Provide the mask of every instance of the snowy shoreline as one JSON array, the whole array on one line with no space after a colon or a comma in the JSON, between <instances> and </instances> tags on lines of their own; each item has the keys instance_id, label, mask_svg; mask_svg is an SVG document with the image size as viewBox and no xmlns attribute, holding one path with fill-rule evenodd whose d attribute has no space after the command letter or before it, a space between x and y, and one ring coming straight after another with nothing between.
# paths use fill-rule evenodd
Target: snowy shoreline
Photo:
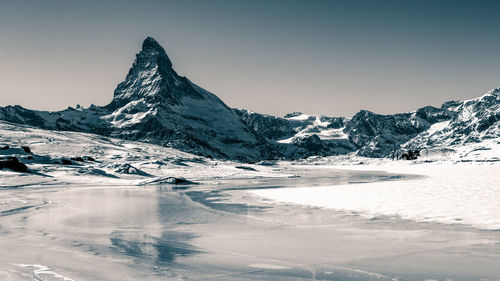
<instances>
[{"instance_id":1,"label":"snowy shoreline","mask_svg":"<svg viewBox=\"0 0 500 281\"><path fill-rule=\"evenodd\" d=\"M362 171L384 171L389 173L422 175L422 178L398 181L390 181L330 186L291 188L249 191L255 196L279 203L296 204L331 209L359 214L371 219L382 217L394 217L418 221L451 224L462 224L485 230L500 230L500 218L496 215L500 213L500 162L454 162L450 161L422 162L391 161L386 159L373 161L361 165L343 162L338 164L326 163L312 165L304 164L294 165L298 167L315 167L323 169L355 170Z\"/></svg>"}]
</instances>

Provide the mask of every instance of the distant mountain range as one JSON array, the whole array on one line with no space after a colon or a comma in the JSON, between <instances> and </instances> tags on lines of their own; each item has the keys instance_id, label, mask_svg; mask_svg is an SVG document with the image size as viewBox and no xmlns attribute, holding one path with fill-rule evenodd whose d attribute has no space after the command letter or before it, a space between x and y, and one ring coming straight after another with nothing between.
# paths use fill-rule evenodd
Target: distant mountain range
<instances>
[{"instance_id":1,"label":"distant mountain range","mask_svg":"<svg viewBox=\"0 0 500 281\"><path fill-rule=\"evenodd\" d=\"M476 99L446 102L439 108L428 106L412 112L390 115L382 115L363 110L351 118L318 116L310 116L298 112L289 114L282 118L229 107L215 95L203 89L176 73L164 49L153 38L149 37L143 41L142 49L138 54L124 81L117 86L112 102L105 106L78 107L52 112L25 109L19 105L0 107L0 120L54 130L86 132L162 145L203 156L243 161L257 161L267 159L296 159L315 155L322 156L351 153L371 157L388 157L398 150L415 149L446 148L500 138L500 88L495 89Z\"/></svg>"}]
</instances>

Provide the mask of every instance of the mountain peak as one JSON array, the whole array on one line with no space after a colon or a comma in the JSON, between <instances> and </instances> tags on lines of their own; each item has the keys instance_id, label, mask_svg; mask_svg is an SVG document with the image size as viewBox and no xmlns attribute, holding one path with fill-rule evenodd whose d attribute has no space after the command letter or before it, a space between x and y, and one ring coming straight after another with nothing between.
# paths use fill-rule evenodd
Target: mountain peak
<instances>
[{"instance_id":1,"label":"mountain peak","mask_svg":"<svg viewBox=\"0 0 500 281\"><path fill-rule=\"evenodd\" d=\"M147 37L142 44L142 49L136 54L136 58L124 81L119 84L115 90L113 99L107 107L114 110L119 108L132 101L136 101L144 98L148 103L157 103L166 98L171 98L175 100L174 95L172 91L179 82L179 77L173 69L172 64L163 47L152 37Z\"/></svg>"},{"instance_id":2,"label":"mountain peak","mask_svg":"<svg viewBox=\"0 0 500 281\"><path fill-rule=\"evenodd\" d=\"M161 45L153 38L148 36L143 42L142 45L142 49L143 51L150 50L154 50L163 53L165 53L165 51Z\"/></svg>"},{"instance_id":3,"label":"mountain peak","mask_svg":"<svg viewBox=\"0 0 500 281\"><path fill-rule=\"evenodd\" d=\"M142 61L149 65L153 60L161 68L160 71L167 71L172 68L172 64L164 48L153 38L148 36L142 43L142 49L138 55L137 53L137 58L136 62L140 65Z\"/></svg>"}]
</instances>

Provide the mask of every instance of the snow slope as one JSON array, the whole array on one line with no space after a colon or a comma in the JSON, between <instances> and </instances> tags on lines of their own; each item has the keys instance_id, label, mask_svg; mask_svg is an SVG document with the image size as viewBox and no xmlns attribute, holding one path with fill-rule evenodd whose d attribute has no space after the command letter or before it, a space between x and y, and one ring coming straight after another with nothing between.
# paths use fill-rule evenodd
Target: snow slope
<instances>
[{"instance_id":1,"label":"snow slope","mask_svg":"<svg viewBox=\"0 0 500 281\"><path fill-rule=\"evenodd\" d=\"M234 178L275 177L290 176L272 171L273 167L247 164L253 169L240 169L241 163L214 160L198 156L170 148L139 142L113 138L87 133L47 130L0 121L0 158L11 157L17 157L28 166L32 173L18 173L5 169L0 171L0 187L10 187L70 184L85 185L139 185L143 184L167 182L169 177L184 178L196 182L208 179L225 178ZM32 153L26 153L20 146L28 146ZM62 159L71 161L71 165L62 165ZM82 157L83 161L73 160L78 157ZM9 149L2 149L7 145Z\"/></svg>"}]
</instances>

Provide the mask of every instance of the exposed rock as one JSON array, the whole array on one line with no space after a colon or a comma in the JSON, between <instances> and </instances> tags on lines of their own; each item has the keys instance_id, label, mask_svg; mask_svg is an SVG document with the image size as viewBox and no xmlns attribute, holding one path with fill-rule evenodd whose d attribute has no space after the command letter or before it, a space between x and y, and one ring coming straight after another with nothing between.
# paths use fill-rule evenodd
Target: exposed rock
<instances>
[{"instance_id":1,"label":"exposed rock","mask_svg":"<svg viewBox=\"0 0 500 281\"><path fill-rule=\"evenodd\" d=\"M293 140L293 144L312 152L316 154L327 150L327 149L321 140L317 135L314 134L312 135L296 138Z\"/></svg>"},{"instance_id":2,"label":"exposed rock","mask_svg":"<svg viewBox=\"0 0 500 281\"><path fill-rule=\"evenodd\" d=\"M429 128L431 123L413 113L407 113L391 115L384 115L376 114L365 110L356 114L346 125L344 132L348 135L350 139L359 149L358 154L362 156L375 157L385 157L390 155L394 151L399 148L401 144L405 143L413 137Z\"/></svg>"},{"instance_id":3,"label":"exposed rock","mask_svg":"<svg viewBox=\"0 0 500 281\"><path fill-rule=\"evenodd\" d=\"M420 151L416 150L407 150L409 151L402 153L399 157L398 155L398 159L411 160L417 160L420 155Z\"/></svg>"},{"instance_id":4,"label":"exposed rock","mask_svg":"<svg viewBox=\"0 0 500 281\"><path fill-rule=\"evenodd\" d=\"M291 112L293 113L289 113L284 116L284 118L291 118L296 117L302 115L302 112Z\"/></svg>"},{"instance_id":5,"label":"exposed rock","mask_svg":"<svg viewBox=\"0 0 500 281\"><path fill-rule=\"evenodd\" d=\"M71 160L65 159L61 159L61 164L66 165L73 165L73 162Z\"/></svg>"},{"instance_id":6,"label":"exposed rock","mask_svg":"<svg viewBox=\"0 0 500 281\"><path fill-rule=\"evenodd\" d=\"M161 177L163 178L159 178L152 180L144 182L143 181L142 185L152 184L151 185L157 184L161 185L162 184L183 185L190 185L197 184L197 183L190 181L182 177Z\"/></svg>"},{"instance_id":7,"label":"exposed rock","mask_svg":"<svg viewBox=\"0 0 500 281\"><path fill-rule=\"evenodd\" d=\"M253 171L257 171L257 170L251 167L247 166L235 166L235 168L245 170Z\"/></svg>"},{"instance_id":8,"label":"exposed rock","mask_svg":"<svg viewBox=\"0 0 500 281\"><path fill-rule=\"evenodd\" d=\"M237 109L236 111L241 117L248 127L255 131L260 135L264 137L269 140L276 140L290 137L294 136L297 132L296 127L304 127L304 122L300 121L295 121L263 114L257 113L242 109Z\"/></svg>"},{"instance_id":9,"label":"exposed rock","mask_svg":"<svg viewBox=\"0 0 500 281\"><path fill-rule=\"evenodd\" d=\"M299 112L288 114L283 118L252 112L241 109L236 110L247 125L253 130L264 137L275 145L275 157L270 157L269 159L275 158L294 159L307 157L316 154L320 150L316 147L312 150L308 150L308 147L303 145L303 139L307 139L313 135L319 136L323 145L320 155L333 155L349 153L357 149L343 133L341 129L344 125L346 119L342 117L311 116L305 115Z\"/></svg>"},{"instance_id":10,"label":"exposed rock","mask_svg":"<svg viewBox=\"0 0 500 281\"><path fill-rule=\"evenodd\" d=\"M449 119L436 123L435 127L418 135L404 145L403 149L423 150L421 149L431 150L438 148L444 149L451 146L462 145L469 143L475 143L494 138L500 138L500 88L491 91L480 97L472 100L457 102L458 101L444 103L442 108L451 113Z\"/></svg>"},{"instance_id":11,"label":"exposed rock","mask_svg":"<svg viewBox=\"0 0 500 281\"><path fill-rule=\"evenodd\" d=\"M115 170L116 173L125 174L134 174L144 176L151 176L151 175L131 165L127 163L123 163L125 164L116 164L115 167L118 167Z\"/></svg>"},{"instance_id":12,"label":"exposed rock","mask_svg":"<svg viewBox=\"0 0 500 281\"><path fill-rule=\"evenodd\" d=\"M21 146L21 147L24 151L25 152L29 154L33 153L32 152L31 149L27 146Z\"/></svg>"},{"instance_id":13,"label":"exposed rock","mask_svg":"<svg viewBox=\"0 0 500 281\"><path fill-rule=\"evenodd\" d=\"M8 158L0 160L0 170L3 169L10 169L17 172L23 172L25 173L29 172L28 168L27 167L24 163L20 162L18 158L16 157L8 157Z\"/></svg>"},{"instance_id":14,"label":"exposed rock","mask_svg":"<svg viewBox=\"0 0 500 281\"><path fill-rule=\"evenodd\" d=\"M83 158L78 156L79 157L72 157L71 160L80 162L84 162L84 159Z\"/></svg>"},{"instance_id":15,"label":"exposed rock","mask_svg":"<svg viewBox=\"0 0 500 281\"><path fill-rule=\"evenodd\" d=\"M78 173L85 174L95 175L108 177L113 178L118 178L117 176L110 174L105 171L101 169L88 167L82 167L82 168L77 169Z\"/></svg>"}]
</instances>

